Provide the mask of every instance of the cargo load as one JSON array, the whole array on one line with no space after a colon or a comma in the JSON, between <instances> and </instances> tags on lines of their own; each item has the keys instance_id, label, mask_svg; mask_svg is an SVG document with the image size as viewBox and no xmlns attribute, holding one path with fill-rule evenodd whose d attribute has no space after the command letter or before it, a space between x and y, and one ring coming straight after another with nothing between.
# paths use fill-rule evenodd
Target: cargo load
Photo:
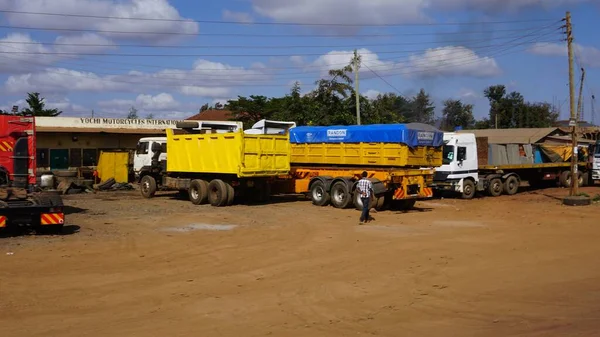
<instances>
[{"instance_id":1,"label":"cargo load","mask_svg":"<svg viewBox=\"0 0 600 337\"><path fill-rule=\"evenodd\" d=\"M307 126L290 128L291 156L291 164L347 165L364 166L421 167L436 167L442 165L443 132L429 125L416 123L409 124L386 124L342 126Z\"/></svg>"}]
</instances>

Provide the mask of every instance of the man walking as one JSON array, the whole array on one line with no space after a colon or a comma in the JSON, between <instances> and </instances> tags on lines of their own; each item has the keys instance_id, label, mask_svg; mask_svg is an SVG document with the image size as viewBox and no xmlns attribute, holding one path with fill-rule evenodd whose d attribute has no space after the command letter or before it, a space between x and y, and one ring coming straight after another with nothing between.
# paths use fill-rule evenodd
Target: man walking
<instances>
[{"instance_id":1,"label":"man walking","mask_svg":"<svg viewBox=\"0 0 600 337\"><path fill-rule=\"evenodd\" d=\"M373 195L373 191L372 182L366 178L368 174L365 170L362 174L362 179L358 182L357 186L357 190L360 196L363 206L359 225L362 225L370 219L369 213L370 207L369 208L371 196Z\"/></svg>"}]
</instances>

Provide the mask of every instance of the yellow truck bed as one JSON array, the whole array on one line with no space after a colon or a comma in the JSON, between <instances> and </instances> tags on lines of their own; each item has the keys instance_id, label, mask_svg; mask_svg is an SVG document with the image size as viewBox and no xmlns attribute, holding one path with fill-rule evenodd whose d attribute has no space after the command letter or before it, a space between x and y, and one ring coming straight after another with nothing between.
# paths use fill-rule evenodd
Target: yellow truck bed
<instances>
[{"instance_id":1,"label":"yellow truck bed","mask_svg":"<svg viewBox=\"0 0 600 337\"><path fill-rule=\"evenodd\" d=\"M173 129L167 129L167 172L233 174L240 178L245 177L276 176L289 173L290 167L290 150L289 135L262 135L246 134L241 131L237 132L218 134L179 134L175 135Z\"/></svg>"},{"instance_id":2,"label":"yellow truck bed","mask_svg":"<svg viewBox=\"0 0 600 337\"><path fill-rule=\"evenodd\" d=\"M294 165L299 164L303 165L310 164L335 165L380 166L403 167L438 167L442 165L442 148L426 147L421 147L411 148L404 144L398 143L314 143L310 144L291 144L291 163Z\"/></svg>"}]
</instances>

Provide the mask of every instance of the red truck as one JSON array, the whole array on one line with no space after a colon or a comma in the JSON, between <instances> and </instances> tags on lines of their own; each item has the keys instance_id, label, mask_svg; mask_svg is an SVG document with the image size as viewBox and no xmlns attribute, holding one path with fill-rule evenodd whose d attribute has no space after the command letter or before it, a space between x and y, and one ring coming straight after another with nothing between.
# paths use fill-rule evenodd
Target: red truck
<instances>
[{"instance_id":1,"label":"red truck","mask_svg":"<svg viewBox=\"0 0 600 337\"><path fill-rule=\"evenodd\" d=\"M35 116L0 115L0 230L18 227L29 227L39 231L62 231L64 220L63 202L60 195L40 191L37 185L36 162L36 145Z\"/></svg>"}]
</instances>

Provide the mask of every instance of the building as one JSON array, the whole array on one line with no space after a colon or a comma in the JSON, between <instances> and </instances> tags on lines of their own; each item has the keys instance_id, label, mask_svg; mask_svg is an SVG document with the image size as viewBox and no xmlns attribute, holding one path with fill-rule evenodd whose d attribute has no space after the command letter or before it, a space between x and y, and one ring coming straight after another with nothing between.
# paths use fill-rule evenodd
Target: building
<instances>
[{"instance_id":1,"label":"building","mask_svg":"<svg viewBox=\"0 0 600 337\"><path fill-rule=\"evenodd\" d=\"M36 117L37 149L37 166L41 169L64 170L82 167L92 167L97 165L101 151L134 151L139 139L143 137L164 136L166 128L174 128L178 120L148 119L99 118L55 117Z\"/></svg>"},{"instance_id":2,"label":"building","mask_svg":"<svg viewBox=\"0 0 600 337\"><path fill-rule=\"evenodd\" d=\"M215 121L227 121L231 120L234 116L233 112L228 110L212 109L210 110L206 110L188 118L187 120L194 120Z\"/></svg>"}]
</instances>

